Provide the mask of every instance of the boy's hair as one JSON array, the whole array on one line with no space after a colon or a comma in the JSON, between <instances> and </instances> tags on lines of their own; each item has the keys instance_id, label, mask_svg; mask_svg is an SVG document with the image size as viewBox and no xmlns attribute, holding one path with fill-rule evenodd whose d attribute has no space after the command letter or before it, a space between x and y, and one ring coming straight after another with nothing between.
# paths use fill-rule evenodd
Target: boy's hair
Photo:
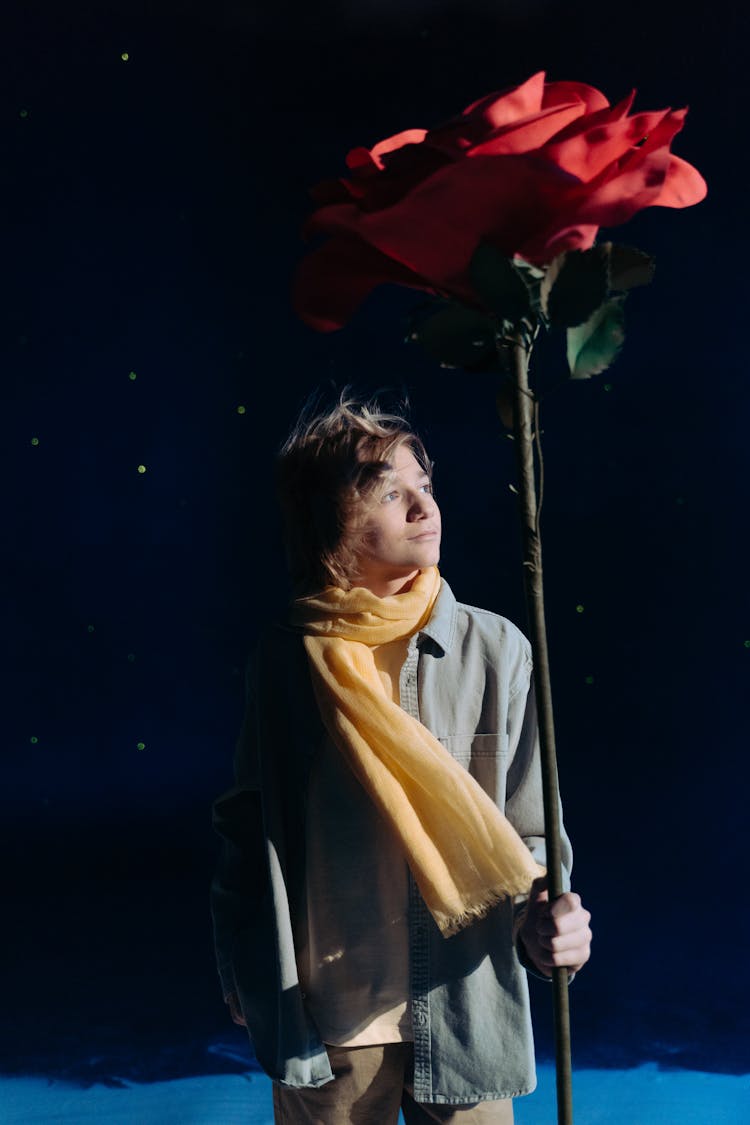
<instances>
[{"instance_id":1,"label":"boy's hair","mask_svg":"<svg viewBox=\"0 0 750 1125\"><path fill-rule=\"evenodd\" d=\"M396 448L405 443L427 475L432 476L432 467L423 444L403 413L384 412L376 398L368 401L353 396L345 389L333 407L320 411L316 399L305 406L279 452L277 462L277 488L283 516L288 563L296 594L314 593L331 584L349 590L357 573L357 554L360 543L354 516L362 513L383 473L390 468L389 459Z\"/></svg>"}]
</instances>

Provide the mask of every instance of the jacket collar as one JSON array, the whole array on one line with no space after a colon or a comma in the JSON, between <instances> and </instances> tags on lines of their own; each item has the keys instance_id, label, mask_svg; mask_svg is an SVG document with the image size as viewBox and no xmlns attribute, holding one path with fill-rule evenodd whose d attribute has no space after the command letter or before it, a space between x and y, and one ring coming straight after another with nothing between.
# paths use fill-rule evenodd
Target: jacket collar
<instances>
[{"instance_id":1,"label":"jacket collar","mask_svg":"<svg viewBox=\"0 0 750 1125\"><path fill-rule=\"evenodd\" d=\"M446 653L450 651L455 638L457 619L457 604L454 594L445 579L441 579L441 586L430 619L418 634L418 642L423 637L428 637Z\"/></svg>"}]
</instances>

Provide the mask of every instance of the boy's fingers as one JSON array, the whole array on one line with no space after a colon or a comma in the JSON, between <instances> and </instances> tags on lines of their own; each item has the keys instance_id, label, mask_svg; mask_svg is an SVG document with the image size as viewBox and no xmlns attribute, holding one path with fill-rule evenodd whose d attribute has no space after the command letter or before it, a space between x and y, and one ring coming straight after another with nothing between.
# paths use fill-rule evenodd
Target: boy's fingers
<instances>
[{"instance_id":1,"label":"boy's fingers","mask_svg":"<svg viewBox=\"0 0 750 1125\"><path fill-rule=\"evenodd\" d=\"M552 902L549 913L556 917L561 917L567 914L573 913L581 908L581 900L579 895L573 892L565 892Z\"/></svg>"},{"instance_id":2,"label":"boy's fingers","mask_svg":"<svg viewBox=\"0 0 750 1125\"><path fill-rule=\"evenodd\" d=\"M540 935L550 936L575 933L585 930L588 926L591 919L590 912L582 908L576 912L555 916L551 912L538 920L537 931Z\"/></svg>"}]
</instances>

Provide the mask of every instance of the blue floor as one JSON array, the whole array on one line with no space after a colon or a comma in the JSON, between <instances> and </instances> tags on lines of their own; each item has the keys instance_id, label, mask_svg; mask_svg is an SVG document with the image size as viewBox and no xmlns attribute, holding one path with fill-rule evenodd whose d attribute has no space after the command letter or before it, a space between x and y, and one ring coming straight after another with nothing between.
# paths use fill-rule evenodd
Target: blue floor
<instances>
[{"instance_id":1,"label":"blue floor","mask_svg":"<svg viewBox=\"0 0 750 1125\"><path fill-rule=\"evenodd\" d=\"M255 1073L247 1075L204 1076L142 1085L124 1083L119 1087L97 1085L84 1089L64 1083L26 1078L0 1080L0 1101L4 1125L99 1125L272 1125L270 1082L262 1075ZM651 1063L631 1070L583 1070L574 1075L574 1116L576 1125L747 1125L750 1120L750 1077L675 1070L664 1071ZM515 1125L551 1125L555 1121L554 1076L551 1067L541 1067L537 1092L515 1102Z\"/></svg>"}]
</instances>

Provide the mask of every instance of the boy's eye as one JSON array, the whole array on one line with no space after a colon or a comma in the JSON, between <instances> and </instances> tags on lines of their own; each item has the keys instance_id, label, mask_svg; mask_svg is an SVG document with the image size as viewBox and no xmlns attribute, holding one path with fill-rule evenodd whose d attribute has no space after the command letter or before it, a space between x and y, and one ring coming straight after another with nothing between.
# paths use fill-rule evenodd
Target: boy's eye
<instances>
[{"instance_id":1,"label":"boy's eye","mask_svg":"<svg viewBox=\"0 0 750 1125\"><path fill-rule=\"evenodd\" d=\"M398 491L394 490L384 495L383 499L384 502L388 502L398 497Z\"/></svg>"}]
</instances>

